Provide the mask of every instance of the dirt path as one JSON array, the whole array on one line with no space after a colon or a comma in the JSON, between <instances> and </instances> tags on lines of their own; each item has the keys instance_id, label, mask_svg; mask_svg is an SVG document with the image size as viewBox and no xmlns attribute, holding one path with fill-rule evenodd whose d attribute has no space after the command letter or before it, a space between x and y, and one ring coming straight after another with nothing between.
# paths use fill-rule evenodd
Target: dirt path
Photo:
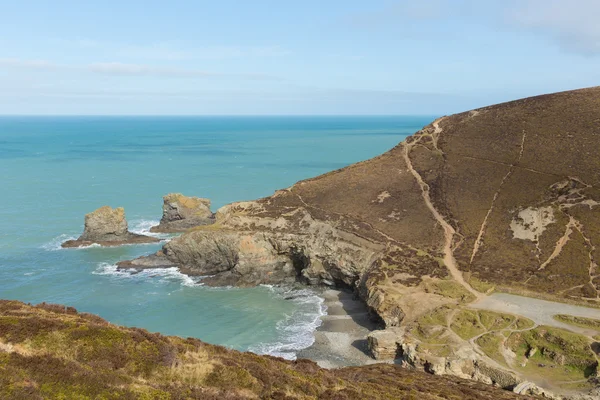
<instances>
[{"instance_id":1,"label":"dirt path","mask_svg":"<svg viewBox=\"0 0 600 400\"><path fill-rule=\"evenodd\" d=\"M421 188L422 196L424 201L436 220L443 228L445 237L444 254L444 263L453 278L463 286L478 299L486 297L472 288L464 279L462 272L458 269L456 261L453 254L452 247L454 236L456 233L454 229L442 216L434 206L430 197L428 184L424 182L420 174L414 168L410 159L410 151L414 145L418 143L418 141L410 144L404 143L404 157L408 169L415 178ZM443 117L433 122L434 131L432 136L438 137L442 130L439 124L443 119Z\"/></svg>"},{"instance_id":2,"label":"dirt path","mask_svg":"<svg viewBox=\"0 0 600 400\"><path fill-rule=\"evenodd\" d=\"M587 335L593 334L594 330L583 328L560 322L554 319L553 316L559 314L565 314L573 316L597 319L600 319L600 309L584 307L520 296L502 293L496 293L479 300L469 305L469 307L519 315L529 318L537 325L546 325L566 329L575 332Z\"/></svg>"}]
</instances>

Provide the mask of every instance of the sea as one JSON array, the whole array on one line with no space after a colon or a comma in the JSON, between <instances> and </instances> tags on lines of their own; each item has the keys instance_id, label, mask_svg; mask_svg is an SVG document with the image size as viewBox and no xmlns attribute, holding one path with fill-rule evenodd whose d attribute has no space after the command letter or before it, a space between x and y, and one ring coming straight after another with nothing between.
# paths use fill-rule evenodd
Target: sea
<instances>
[{"instance_id":1,"label":"sea","mask_svg":"<svg viewBox=\"0 0 600 400\"><path fill-rule=\"evenodd\" d=\"M315 176L385 152L432 120L429 116L326 117L57 117L3 116L0 120L0 299L18 300L34 304L42 302L65 304L100 316L113 323L144 328L154 332L195 338L236 349L294 359L297 351L314 343L313 331L321 324L320 317L328 311L315 290L263 286L252 288L208 288L175 269L151 270L136 274L117 271L114 263L158 251L162 244L129 245L110 248L61 249L60 244L81 234L85 214L105 205L124 207L131 231L144 234L161 219L162 195L173 192L212 199L213 211L227 203L264 197L299 180Z\"/></svg>"}]
</instances>

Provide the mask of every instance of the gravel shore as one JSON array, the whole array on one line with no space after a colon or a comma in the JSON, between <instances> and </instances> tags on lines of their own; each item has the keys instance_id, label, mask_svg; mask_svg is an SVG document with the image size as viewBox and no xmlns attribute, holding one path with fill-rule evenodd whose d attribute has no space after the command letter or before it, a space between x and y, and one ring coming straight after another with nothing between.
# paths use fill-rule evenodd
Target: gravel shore
<instances>
[{"instance_id":1,"label":"gravel shore","mask_svg":"<svg viewBox=\"0 0 600 400\"><path fill-rule=\"evenodd\" d=\"M319 294L324 298L324 303L327 307L327 314L322 317L323 323L315 332L315 340L314 344L298 353L298 358L306 358L314 361L324 368L335 368L370 364L378 362L368 354L366 337L370 331L377 329L377 324L370 320L366 307L360 300L356 299L352 293L348 292L328 289Z\"/></svg>"}]
</instances>

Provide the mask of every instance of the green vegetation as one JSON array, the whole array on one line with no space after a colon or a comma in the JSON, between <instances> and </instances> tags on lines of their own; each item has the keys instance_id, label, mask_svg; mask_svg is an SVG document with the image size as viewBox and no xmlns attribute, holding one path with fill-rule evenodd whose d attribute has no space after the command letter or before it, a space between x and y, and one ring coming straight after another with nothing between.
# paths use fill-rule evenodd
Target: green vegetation
<instances>
[{"instance_id":1,"label":"green vegetation","mask_svg":"<svg viewBox=\"0 0 600 400\"><path fill-rule=\"evenodd\" d=\"M496 286L493 284L489 282L481 280L475 277L471 276L468 280L468 282L473 288L479 292L489 294L493 292L495 290Z\"/></svg>"},{"instance_id":2,"label":"green vegetation","mask_svg":"<svg viewBox=\"0 0 600 400\"><path fill-rule=\"evenodd\" d=\"M560 380L560 381L581 380L589 377L595 373L598 365L597 358L591 349L589 338L562 329L545 326L540 326L531 330L513 333L508 339L506 344L517 356L517 363L526 366L522 367L530 373Z\"/></svg>"},{"instance_id":3,"label":"green vegetation","mask_svg":"<svg viewBox=\"0 0 600 400\"><path fill-rule=\"evenodd\" d=\"M62 306L42 304L35 307L12 301L0 301L0 398L4 400L20 399L109 400L125 399L148 400L227 399L403 399L413 398L421 400L460 399L513 399L511 394L489 386L456 378L436 377L386 364L336 370L321 369L313 361L301 360L292 362L277 358L240 352L203 343L196 339L163 336L140 329L114 326L94 315L77 313L75 309Z\"/></svg>"},{"instance_id":4,"label":"green vegetation","mask_svg":"<svg viewBox=\"0 0 600 400\"><path fill-rule=\"evenodd\" d=\"M594 329L600 331L600 320L582 317L577 317L569 315L560 314L553 316L555 320L572 325L581 327L586 328Z\"/></svg>"},{"instance_id":5,"label":"green vegetation","mask_svg":"<svg viewBox=\"0 0 600 400\"><path fill-rule=\"evenodd\" d=\"M447 326L449 313L455 309L447 306L443 306L436 309L428 313L423 315L417 320L417 325L422 326L436 325Z\"/></svg>"},{"instance_id":6,"label":"green vegetation","mask_svg":"<svg viewBox=\"0 0 600 400\"><path fill-rule=\"evenodd\" d=\"M487 330L497 330L504 329L508 327L515 321L515 317L511 315L498 313L489 311L482 311L484 310L478 312L479 314L480 321Z\"/></svg>"},{"instance_id":7,"label":"green vegetation","mask_svg":"<svg viewBox=\"0 0 600 400\"><path fill-rule=\"evenodd\" d=\"M450 279L446 279L440 280L436 279L429 282L426 288L427 291L446 297L457 300L461 302L467 303L475 300L475 296L468 291L459 283L454 280Z\"/></svg>"},{"instance_id":8,"label":"green vegetation","mask_svg":"<svg viewBox=\"0 0 600 400\"><path fill-rule=\"evenodd\" d=\"M506 365L506 362L504 358L501 353L501 348L505 340L505 336L499 333L489 333L479 337L476 341L476 343L487 356L503 365Z\"/></svg>"},{"instance_id":9,"label":"green vegetation","mask_svg":"<svg viewBox=\"0 0 600 400\"><path fill-rule=\"evenodd\" d=\"M517 319L515 323L515 329L517 330L521 330L530 329L534 327L534 322L526 318L522 317L517 317Z\"/></svg>"},{"instance_id":10,"label":"green vegetation","mask_svg":"<svg viewBox=\"0 0 600 400\"><path fill-rule=\"evenodd\" d=\"M455 316L450 326L451 329L459 336L463 339L466 340L470 339L480 334L484 333L487 329L480 323L478 315L478 311L472 310L460 310Z\"/></svg>"}]
</instances>

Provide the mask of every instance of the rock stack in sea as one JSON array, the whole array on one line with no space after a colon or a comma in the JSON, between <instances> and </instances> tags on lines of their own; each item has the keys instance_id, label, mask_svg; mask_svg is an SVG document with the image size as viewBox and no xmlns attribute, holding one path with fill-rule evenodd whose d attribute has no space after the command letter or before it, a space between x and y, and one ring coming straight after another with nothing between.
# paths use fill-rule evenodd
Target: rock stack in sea
<instances>
[{"instance_id":1,"label":"rock stack in sea","mask_svg":"<svg viewBox=\"0 0 600 400\"><path fill-rule=\"evenodd\" d=\"M102 246L115 246L127 244L151 243L161 241L159 239L152 237L129 232L124 210L120 207L114 209L108 206L104 206L94 211L85 215L85 221L84 232L78 239L66 241L62 245L63 248L68 248L89 246L94 244L98 244Z\"/></svg>"},{"instance_id":2,"label":"rock stack in sea","mask_svg":"<svg viewBox=\"0 0 600 400\"><path fill-rule=\"evenodd\" d=\"M196 197L187 197L180 193L172 193L163 197L163 213L160 224L151 228L151 232L170 233L184 232L193 227L212 224L215 221L214 216L210 209L211 203L209 199Z\"/></svg>"}]
</instances>

